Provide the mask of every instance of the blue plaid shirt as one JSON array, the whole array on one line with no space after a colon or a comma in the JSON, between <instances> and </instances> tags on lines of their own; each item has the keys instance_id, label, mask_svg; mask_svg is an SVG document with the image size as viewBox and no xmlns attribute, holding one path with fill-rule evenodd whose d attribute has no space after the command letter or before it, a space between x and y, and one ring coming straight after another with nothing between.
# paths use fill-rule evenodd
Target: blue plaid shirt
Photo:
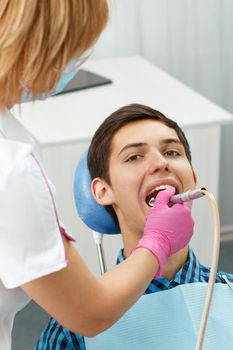
<instances>
[{"instance_id":1,"label":"blue plaid shirt","mask_svg":"<svg viewBox=\"0 0 233 350\"><path fill-rule=\"evenodd\" d=\"M208 282L209 277L210 273L210 269L201 264L197 259L191 248L189 248L189 257L187 261L179 271L178 271L173 280L170 281L162 277L152 281L145 292L145 294L148 294L170 289L182 284L197 282ZM81 335L73 333L66 329L61 326L58 322L53 319L51 319L47 327L40 337L38 342L34 350L86 350L84 339ZM227 283L221 277L224 273L228 278L233 283L233 275L222 272L218 272L216 279L216 283ZM121 263L125 259L123 255L123 250L121 250L118 256L117 263Z\"/></svg>"}]
</instances>

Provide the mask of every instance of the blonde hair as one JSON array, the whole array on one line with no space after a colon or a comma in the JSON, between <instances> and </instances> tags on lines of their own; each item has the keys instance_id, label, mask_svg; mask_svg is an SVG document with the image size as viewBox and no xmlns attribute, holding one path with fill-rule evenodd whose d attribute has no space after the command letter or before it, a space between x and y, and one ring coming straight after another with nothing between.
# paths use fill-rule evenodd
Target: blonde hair
<instances>
[{"instance_id":1,"label":"blonde hair","mask_svg":"<svg viewBox=\"0 0 233 350\"><path fill-rule=\"evenodd\" d=\"M107 0L0 0L0 109L20 102L22 90L25 87L31 91L34 98L39 93L46 93L57 83L64 68L70 60L81 55L94 44L106 24L108 17L108 9Z\"/></svg>"}]
</instances>

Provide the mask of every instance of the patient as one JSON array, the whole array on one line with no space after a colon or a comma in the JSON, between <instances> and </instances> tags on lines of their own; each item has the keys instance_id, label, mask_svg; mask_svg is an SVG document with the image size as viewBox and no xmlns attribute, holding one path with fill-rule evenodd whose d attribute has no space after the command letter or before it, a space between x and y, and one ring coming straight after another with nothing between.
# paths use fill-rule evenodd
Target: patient
<instances>
[{"instance_id":1,"label":"patient","mask_svg":"<svg viewBox=\"0 0 233 350\"><path fill-rule=\"evenodd\" d=\"M143 105L135 104L121 108L108 117L97 130L92 140L88 154L88 165L92 180L92 190L95 200L100 204L106 206L119 226L122 236L124 248L119 253L117 263L122 262L139 242L144 229L146 217L158 193L168 187L174 187L177 193L185 192L190 189L194 189L196 185L196 176L191 164L191 154L188 142L183 132L176 123L159 112ZM181 284L196 282L208 282L210 269L202 265L197 259L191 248L186 246L168 259L165 265L162 276L152 280L145 293L153 293L173 288ZM37 345L36 350L49 349L86 349L83 337L66 330L52 318L48 327L41 336ZM224 272L219 272L216 278L216 283L225 283L221 276ZM233 282L233 275L227 274L229 280Z\"/></svg>"}]
</instances>

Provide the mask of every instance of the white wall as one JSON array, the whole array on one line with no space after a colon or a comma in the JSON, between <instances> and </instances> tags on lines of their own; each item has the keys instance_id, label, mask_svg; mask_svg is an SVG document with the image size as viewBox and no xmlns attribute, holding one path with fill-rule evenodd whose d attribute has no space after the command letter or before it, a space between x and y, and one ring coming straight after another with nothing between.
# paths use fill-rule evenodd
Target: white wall
<instances>
[{"instance_id":1,"label":"white wall","mask_svg":"<svg viewBox=\"0 0 233 350\"><path fill-rule=\"evenodd\" d=\"M233 47L232 43L233 21L233 0L228 0L110 0L111 12L111 20L96 46L93 57L98 58L139 54L185 83L229 111L233 112L233 101L232 97L233 85ZM222 225L233 225L232 205L233 201L233 188L232 184L233 170L233 164L231 160L231 152L233 148L233 126L224 126L222 130L222 140L219 203Z\"/></svg>"}]
</instances>

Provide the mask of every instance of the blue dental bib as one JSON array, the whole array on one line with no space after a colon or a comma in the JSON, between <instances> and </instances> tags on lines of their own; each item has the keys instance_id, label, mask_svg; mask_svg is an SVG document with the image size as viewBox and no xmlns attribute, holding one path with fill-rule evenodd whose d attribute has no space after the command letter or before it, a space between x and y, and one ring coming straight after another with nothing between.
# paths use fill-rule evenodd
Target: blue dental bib
<instances>
[{"instance_id":1,"label":"blue dental bib","mask_svg":"<svg viewBox=\"0 0 233 350\"><path fill-rule=\"evenodd\" d=\"M178 286L172 289L151 294L143 295L139 300L117 323L107 330L92 338L85 337L86 350L191 350L195 350L200 321L207 291L207 283L203 283L197 282ZM204 340L203 350L233 349L233 290L226 284L217 283L215 287Z\"/></svg>"}]
</instances>

